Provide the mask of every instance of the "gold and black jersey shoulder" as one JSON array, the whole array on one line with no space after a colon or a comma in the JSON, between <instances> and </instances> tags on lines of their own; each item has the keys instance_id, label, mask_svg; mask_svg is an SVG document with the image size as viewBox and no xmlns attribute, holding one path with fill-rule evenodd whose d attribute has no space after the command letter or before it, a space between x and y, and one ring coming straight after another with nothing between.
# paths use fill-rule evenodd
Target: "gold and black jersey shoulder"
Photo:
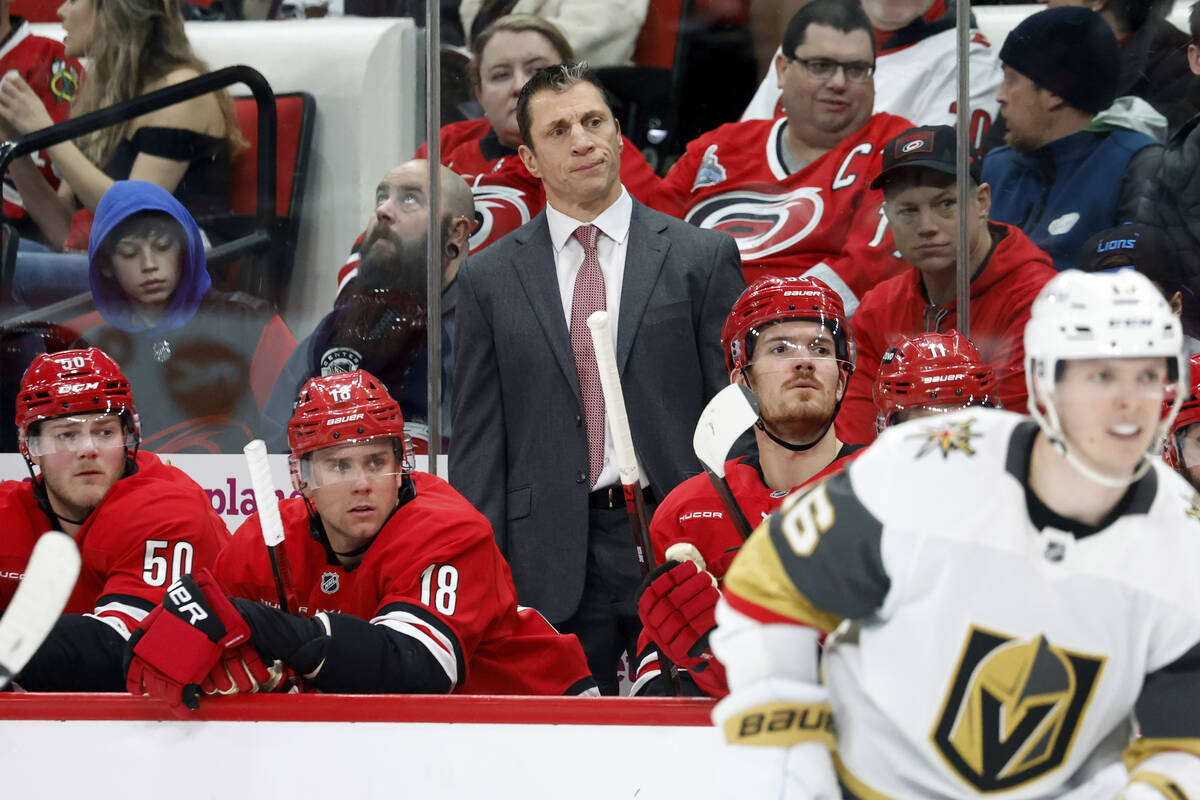
<instances>
[{"instance_id":1,"label":"gold and black jersey shoulder","mask_svg":"<svg viewBox=\"0 0 1200 800\"><path fill-rule=\"evenodd\" d=\"M828 630L843 618L864 618L880 608L891 584L884 567L881 548L882 524L858 501L846 473L841 473L789 497L777 511L752 535L726 578L726 584L736 594L782 616L798 620Z\"/></svg>"}]
</instances>

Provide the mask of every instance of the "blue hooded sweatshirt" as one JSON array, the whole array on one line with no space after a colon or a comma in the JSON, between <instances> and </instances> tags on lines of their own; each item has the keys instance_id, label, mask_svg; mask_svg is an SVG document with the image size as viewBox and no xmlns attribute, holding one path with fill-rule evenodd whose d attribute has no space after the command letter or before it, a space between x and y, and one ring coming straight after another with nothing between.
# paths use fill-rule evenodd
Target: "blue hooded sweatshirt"
<instances>
[{"instance_id":1,"label":"blue hooded sweatshirt","mask_svg":"<svg viewBox=\"0 0 1200 800\"><path fill-rule=\"evenodd\" d=\"M89 241L89 281L97 309L109 324L126 332L153 335L162 334L184 326L194 317L204 297L213 285L207 269L200 229L190 214L171 193L156 184L143 181L116 181L103 196L97 207ZM110 267L110 255L100 247L104 240L119 224L132 215L148 211L155 211L167 213L181 225L185 236L179 284L167 308L155 326L150 327L133 322L130 302L114 278L102 275L101 270Z\"/></svg>"}]
</instances>

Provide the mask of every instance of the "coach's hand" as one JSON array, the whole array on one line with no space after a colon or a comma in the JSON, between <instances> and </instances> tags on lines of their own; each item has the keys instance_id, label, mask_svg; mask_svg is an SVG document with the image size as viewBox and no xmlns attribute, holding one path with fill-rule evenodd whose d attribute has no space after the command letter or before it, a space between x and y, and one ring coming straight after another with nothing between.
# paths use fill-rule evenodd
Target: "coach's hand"
<instances>
[{"instance_id":1,"label":"coach's hand","mask_svg":"<svg viewBox=\"0 0 1200 800\"><path fill-rule=\"evenodd\" d=\"M176 714L185 715L184 707L197 710L201 684L219 663L226 651L250 640L250 628L228 599L223 588L207 568L192 575L186 575L168 587L161 605L150 614L130 639L126 653L126 687L132 694L148 694L165 700Z\"/></svg>"}]
</instances>

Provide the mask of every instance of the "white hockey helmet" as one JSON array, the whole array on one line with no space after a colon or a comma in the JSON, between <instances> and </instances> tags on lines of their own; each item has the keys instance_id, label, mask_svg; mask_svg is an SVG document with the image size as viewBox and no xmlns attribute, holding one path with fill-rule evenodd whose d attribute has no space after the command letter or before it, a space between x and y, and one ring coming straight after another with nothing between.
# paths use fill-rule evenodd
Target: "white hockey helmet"
<instances>
[{"instance_id":1,"label":"white hockey helmet","mask_svg":"<svg viewBox=\"0 0 1200 800\"><path fill-rule=\"evenodd\" d=\"M1164 438L1187 392L1181 323L1151 281L1131 268L1114 272L1088 274L1074 269L1061 272L1045 285L1035 301L1024 333L1025 365L1029 412L1052 442L1080 472L1099 483L1118 487L1138 480L1151 468L1151 458L1160 452ZM1161 419L1143 461L1128 479L1103 475L1082 462L1072 450L1063 431L1055 404L1055 386L1063 361L1077 359L1150 357L1164 356L1173 390L1166 392Z\"/></svg>"}]
</instances>

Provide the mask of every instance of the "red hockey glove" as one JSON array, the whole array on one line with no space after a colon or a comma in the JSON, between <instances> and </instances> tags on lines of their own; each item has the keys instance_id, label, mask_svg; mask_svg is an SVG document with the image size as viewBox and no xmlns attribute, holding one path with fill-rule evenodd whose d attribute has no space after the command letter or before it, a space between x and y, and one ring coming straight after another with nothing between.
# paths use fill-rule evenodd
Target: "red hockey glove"
<instances>
[{"instance_id":1,"label":"red hockey glove","mask_svg":"<svg viewBox=\"0 0 1200 800\"><path fill-rule=\"evenodd\" d=\"M200 684L201 692L206 695L228 695L242 693L267 693L277 690L284 677L284 668L281 662L276 661L269 666L259 654L253 644L244 643L222 653L219 661Z\"/></svg>"},{"instance_id":2,"label":"red hockey glove","mask_svg":"<svg viewBox=\"0 0 1200 800\"><path fill-rule=\"evenodd\" d=\"M165 700L176 714L184 715L183 707L197 709L201 682L218 663L225 651L249 640L250 628L231 603L223 588L207 568L192 575L186 575L168 587L161 605L153 610L130 639L126 652L126 687L132 694L147 694Z\"/></svg>"},{"instance_id":3,"label":"red hockey glove","mask_svg":"<svg viewBox=\"0 0 1200 800\"><path fill-rule=\"evenodd\" d=\"M740 545L728 549L719 554L712 562L707 565L708 571L720 581L723 581L725 575L740 550Z\"/></svg>"},{"instance_id":4,"label":"red hockey glove","mask_svg":"<svg viewBox=\"0 0 1200 800\"><path fill-rule=\"evenodd\" d=\"M689 670L704 670L711 659L708 644L708 636L715 627L715 607L720 596L709 573L700 569L694 562L667 561L648 575L643 583L637 602L639 614L647 634L674 663Z\"/></svg>"}]
</instances>

